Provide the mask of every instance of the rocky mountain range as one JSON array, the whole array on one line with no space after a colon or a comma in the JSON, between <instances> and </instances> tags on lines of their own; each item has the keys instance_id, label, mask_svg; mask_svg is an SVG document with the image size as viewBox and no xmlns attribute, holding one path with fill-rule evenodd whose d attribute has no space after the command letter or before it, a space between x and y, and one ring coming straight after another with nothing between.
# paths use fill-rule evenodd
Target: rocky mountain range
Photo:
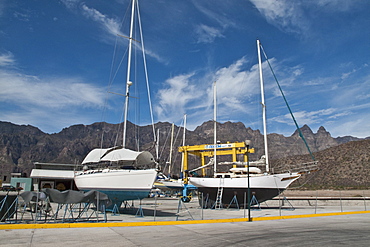
<instances>
[{"instance_id":1,"label":"rocky mountain range","mask_svg":"<svg viewBox=\"0 0 370 247\"><path fill-rule=\"evenodd\" d=\"M66 163L71 164L79 164L90 150L99 147L110 147L114 145L119 145L122 141L121 130L121 124L111 124L102 122L89 125L74 125L54 134L47 134L35 127L28 125L19 125L0 121L0 157L1 179L10 181L10 173L17 172L28 176L34 167L34 162ZM333 138L322 126L315 133L306 125L300 129L304 136L307 143L314 155L325 161L342 162L338 157L342 157L342 153L335 153L339 150L347 150L344 154L356 154L362 157L362 172L368 171L370 165L367 154L370 146L370 140L363 140L350 136ZM172 128L172 123L160 122L154 126L137 126L128 122L126 148L151 151L156 158L153 132L159 133L159 162L163 169L167 168L165 164L169 157ZM273 133L268 135L271 166L280 166L281 162L297 160L304 162L310 161L307 149L297 130L289 137ZM257 160L264 152L263 137L260 131L245 127L241 122L217 123L217 138L221 143L251 140L251 146L255 149L255 153L251 155L251 160ZM194 131L186 130L186 145L213 144L213 121L208 121L197 127ZM183 128L174 125L173 165L172 172L179 173L181 156L176 149L182 145ZM351 167L358 169L358 165L353 158L342 158L351 161ZM199 166L195 159L190 161L193 167ZM334 168L331 164L325 166L324 172L329 167ZM321 167L327 163L319 163ZM347 151L348 147L355 150ZM357 145L363 147L358 149ZM350 145L344 147L341 145Z\"/></svg>"},{"instance_id":2,"label":"rocky mountain range","mask_svg":"<svg viewBox=\"0 0 370 247\"><path fill-rule=\"evenodd\" d=\"M315 157L318 162L318 171L303 175L302 178L298 179L290 188L307 189L358 189L365 190L370 188L370 157L369 153L370 147L370 139L364 139L366 140L352 141L314 153ZM273 161L275 167L283 167L288 165L286 164L298 164L306 161L310 157L307 155L299 155L295 156L291 156L279 159Z\"/></svg>"}]
</instances>

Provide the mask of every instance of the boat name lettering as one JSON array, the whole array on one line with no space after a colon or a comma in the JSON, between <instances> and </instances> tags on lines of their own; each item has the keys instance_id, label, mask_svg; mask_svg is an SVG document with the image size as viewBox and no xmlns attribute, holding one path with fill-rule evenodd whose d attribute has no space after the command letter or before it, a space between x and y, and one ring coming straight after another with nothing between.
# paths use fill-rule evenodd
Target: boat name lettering
<instances>
[{"instance_id":1,"label":"boat name lettering","mask_svg":"<svg viewBox=\"0 0 370 247\"><path fill-rule=\"evenodd\" d=\"M216 148L229 148L233 147L233 144L216 144ZM215 145L205 145L205 149L214 149L215 147Z\"/></svg>"}]
</instances>

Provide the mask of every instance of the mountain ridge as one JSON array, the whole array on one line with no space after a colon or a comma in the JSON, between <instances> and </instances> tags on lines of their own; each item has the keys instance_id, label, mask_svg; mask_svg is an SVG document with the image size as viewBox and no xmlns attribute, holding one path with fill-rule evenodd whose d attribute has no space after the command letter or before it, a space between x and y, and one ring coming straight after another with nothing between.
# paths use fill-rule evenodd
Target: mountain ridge
<instances>
[{"instance_id":1,"label":"mountain ridge","mask_svg":"<svg viewBox=\"0 0 370 247\"><path fill-rule=\"evenodd\" d=\"M0 121L0 156L1 180L5 175L9 180L11 172L19 172L28 177L36 162L45 162L79 164L90 150L102 145L103 147L118 146L122 141L122 135L115 135L122 128L122 124L111 124L103 122L98 122L88 125L77 124L66 128L57 133L49 134L43 132L36 127L29 125L19 125ZM251 140L255 153L250 155L251 160L258 160L264 153L263 136L259 130L254 130L240 122L217 123L217 138L221 143ZM277 160L298 155L308 155L308 150L296 130L290 137L274 133L268 134L270 160ZM309 126L305 125L300 128L312 152L318 152L350 142L365 140L369 138L363 139L349 136L333 138L325 128L321 126L315 134ZM137 126L128 121L126 147L132 149L139 146L141 150L151 151L156 158L152 126ZM214 125L213 121L208 121L192 130L186 130L186 145L212 144L213 140ZM172 124L167 122L159 122L155 124L155 129L159 129L160 151L159 163L165 168L165 164L168 159L170 147L170 139ZM175 133L173 163L181 164L181 155L177 152L176 148L182 145L182 136L183 128L175 126ZM179 173L179 165L171 170ZM191 165L196 166L195 161L191 160ZM307 162L310 157L305 157Z\"/></svg>"}]
</instances>

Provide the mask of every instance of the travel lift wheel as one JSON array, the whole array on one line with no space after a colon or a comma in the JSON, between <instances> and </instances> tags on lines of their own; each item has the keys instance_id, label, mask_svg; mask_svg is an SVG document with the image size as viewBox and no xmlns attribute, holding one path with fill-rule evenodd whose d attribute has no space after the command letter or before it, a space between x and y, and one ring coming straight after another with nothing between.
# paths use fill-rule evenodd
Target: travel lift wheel
<instances>
[{"instance_id":1,"label":"travel lift wheel","mask_svg":"<svg viewBox=\"0 0 370 247\"><path fill-rule=\"evenodd\" d=\"M191 192L187 192L190 193L186 196L182 196L181 199L183 202L190 202L192 199L192 193Z\"/></svg>"},{"instance_id":2,"label":"travel lift wheel","mask_svg":"<svg viewBox=\"0 0 370 247\"><path fill-rule=\"evenodd\" d=\"M184 188L182 192L181 200L184 202L190 202L192 199L192 191L187 188L187 186L184 186Z\"/></svg>"}]
</instances>

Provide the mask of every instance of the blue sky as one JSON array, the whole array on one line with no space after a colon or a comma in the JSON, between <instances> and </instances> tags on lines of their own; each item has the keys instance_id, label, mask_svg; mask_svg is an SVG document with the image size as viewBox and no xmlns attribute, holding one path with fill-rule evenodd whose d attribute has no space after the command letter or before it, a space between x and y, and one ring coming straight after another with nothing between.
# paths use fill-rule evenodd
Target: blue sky
<instances>
[{"instance_id":1,"label":"blue sky","mask_svg":"<svg viewBox=\"0 0 370 247\"><path fill-rule=\"evenodd\" d=\"M210 1L188 0L139 0L140 9L154 117L154 122L166 121L181 125L183 114L187 114L187 127L191 129L213 118L213 82L217 80L218 121L239 121L254 129L261 129L261 115L256 40L260 39L290 105L300 126L307 124L315 131L322 125L335 137L349 135L360 137L370 136L370 74L369 69L370 47L370 2L365 0L295 0L214 0ZM123 97L106 91L125 94L125 59L119 71L120 54L124 54L128 41L116 34L128 35L128 23L129 1L30 0L24 1L1 0L0 8L0 120L35 126L48 133L55 133L74 124L89 124L101 121L116 123L121 121ZM268 68L264 62L264 71L268 124L268 132L290 135L296 130ZM142 81L132 86L130 106L139 110L129 112L129 120L140 125L150 124L150 120L146 101L143 75L138 72L136 78ZM136 71L141 70L141 62L137 62Z\"/></svg>"}]
</instances>

